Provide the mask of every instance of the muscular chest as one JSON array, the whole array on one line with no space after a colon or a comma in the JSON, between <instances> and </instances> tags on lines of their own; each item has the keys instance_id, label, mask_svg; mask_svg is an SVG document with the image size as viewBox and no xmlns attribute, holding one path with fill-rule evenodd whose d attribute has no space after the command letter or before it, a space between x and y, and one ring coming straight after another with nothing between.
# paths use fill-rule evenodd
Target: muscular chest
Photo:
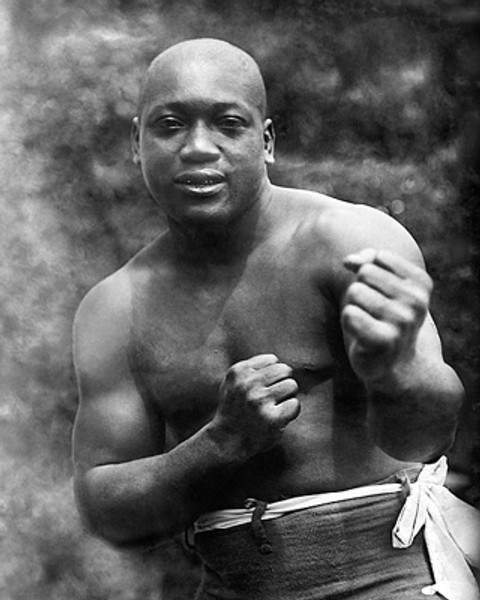
<instances>
[{"instance_id":1,"label":"muscular chest","mask_svg":"<svg viewBox=\"0 0 480 600\"><path fill-rule=\"evenodd\" d=\"M334 346L338 344L338 317L333 306L324 296L307 270L287 268L281 263L270 265L268 270L257 268L246 269L229 279L191 283L187 280L176 279L167 285L150 282L150 289L142 292L133 307L133 323L135 346L133 357L134 369L143 392L158 405L167 421L180 438L188 435L210 418L216 406L218 387L228 367L239 361L261 353L274 353L284 362L293 367L300 384L311 385L325 376L333 367Z\"/></svg>"}]
</instances>

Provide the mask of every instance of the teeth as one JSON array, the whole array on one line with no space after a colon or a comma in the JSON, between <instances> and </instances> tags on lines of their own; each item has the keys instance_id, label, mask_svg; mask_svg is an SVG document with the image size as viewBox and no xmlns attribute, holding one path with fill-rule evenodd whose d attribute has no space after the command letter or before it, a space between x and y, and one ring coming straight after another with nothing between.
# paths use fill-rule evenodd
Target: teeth
<instances>
[{"instance_id":1,"label":"teeth","mask_svg":"<svg viewBox=\"0 0 480 600\"><path fill-rule=\"evenodd\" d=\"M215 182L211 180L207 180L200 182L193 182L192 180L188 179L186 181L187 185L194 185L200 187L204 186L208 186L215 185Z\"/></svg>"}]
</instances>

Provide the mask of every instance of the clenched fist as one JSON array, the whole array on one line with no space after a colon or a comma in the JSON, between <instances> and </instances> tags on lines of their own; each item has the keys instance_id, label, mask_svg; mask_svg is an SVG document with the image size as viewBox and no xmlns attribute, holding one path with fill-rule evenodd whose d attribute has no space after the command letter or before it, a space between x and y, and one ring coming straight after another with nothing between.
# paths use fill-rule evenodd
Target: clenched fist
<instances>
[{"instance_id":1,"label":"clenched fist","mask_svg":"<svg viewBox=\"0 0 480 600\"><path fill-rule=\"evenodd\" d=\"M414 358L418 333L423 324L427 314L432 287L432 280L423 269L403 258L387 250L366 249L360 252L346 257L344 261L345 266L355 274L355 279L346 290L341 318L341 323L347 342L347 352L352 367L358 376L367 382L373 382L386 377L396 369L401 368Z\"/></svg>"},{"instance_id":2,"label":"clenched fist","mask_svg":"<svg viewBox=\"0 0 480 600\"><path fill-rule=\"evenodd\" d=\"M292 377L292 369L272 354L262 354L237 363L228 369L220 388L219 404L214 420L217 426L237 438L242 447L252 456L271 447L280 437L283 430L300 413L300 403L295 396L298 390L298 385Z\"/></svg>"}]
</instances>

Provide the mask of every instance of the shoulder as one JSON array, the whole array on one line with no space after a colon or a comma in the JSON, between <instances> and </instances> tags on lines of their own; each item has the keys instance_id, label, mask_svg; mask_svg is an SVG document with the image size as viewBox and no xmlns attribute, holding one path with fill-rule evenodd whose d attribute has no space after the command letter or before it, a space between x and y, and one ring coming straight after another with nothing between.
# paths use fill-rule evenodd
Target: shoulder
<instances>
[{"instance_id":1,"label":"shoulder","mask_svg":"<svg viewBox=\"0 0 480 600\"><path fill-rule=\"evenodd\" d=\"M78 325L91 320L96 321L100 320L109 316L118 315L124 316L127 309L130 303L131 289L131 284L127 266L123 267L107 277L91 288L81 301L77 310L75 317L75 323Z\"/></svg>"},{"instance_id":2,"label":"shoulder","mask_svg":"<svg viewBox=\"0 0 480 600\"><path fill-rule=\"evenodd\" d=\"M282 188L282 193L295 215L289 222L294 224L291 233L291 240L302 252L302 256L309 257L309 263L314 264L319 280L332 289L337 298L351 281L351 275L343 265L345 257L366 248L372 248L378 250L385 249L395 253L423 268L424 263L421 251L410 233L397 221L377 208L348 202L313 192L294 189Z\"/></svg>"},{"instance_id":3,"label":"shoulder","mask_svg":"<svg viewBox=\"0 0 480 600\"><path fill-rule=\"evenodd\" d=\"M153 271L158 269L158 265L161 261L162 249L162 237L159 237L131 258L126 264L91 288L81 301L75 316L75 324L82 324L87 321L97 321L102 318L120 320L124 320L131 309L133 290L142 285L142 281L150 277Z\"/></svg>"},{"instance_id":4,"label":"shoulder","mask_svg":"<svg viewBox=\"0 0 480 600\"><path fill-rule=\"evenodd\" d=\"M416 262L421 261L421 256L416 243L409 232L393 218L376 208L365 205L352 203L314 192L299 189L279 188L280 193L286 200L295 216L290 222L294 224L297 242L309 241L333 255L343 256L370 246L379 249L383 248L399 253Z\"/></svg>"},{"instance_id":5,"label":"shoulder","mask_svg":"<svg viewBox=\"0 0 480 600\"><path fill-rule=\"evenodd\" d=\"M154 276L156 280L162 279L161 272L169 270L163 267L170 261L171 248L165 232L141 250L119 269L95 285L85 296L80 303L74 318L74 343L76 347L80 336L88 340L104 338L113 339L118 343L127 343L130 330L133 298L141 296L147 288L149 280Z\"/></svg>"},{"instance_id":6,"label":"shoulder","mask_svg":"<svg viewBox=\"0 0 480 600\"><path fill-rule=\"evenodd\" d=\"M122 268L93 287L82 300L76 312L73 325L73 351L75 365L77 369L90 371L102 363L105 356L115 352L119 349L128 345L129 333L129 319L131 290L129 280L124 268Z\"/></svg>"},{"instance_id":7,"label":"shoulder","mask_svg":"<svg viewBox=\"0 0 480 600\"><path fill-rule=\"evenodd\" d=\"M412 261L423 264L423 260L417 244L411 234L397 221L380 210L369 206L339 202L338 205L325 212L321 221L321 232L328 240L333 251L343 256L369 247L377 249L386 249L399 254Z\"/></svg>"},{"instance_id":8,"label":"shoulder","mask_svg":"<svg viewBox=\"0 0 480 600\"><path fill-rule=\"evenodd\" d=\"M73 327L73 336L75 359L81 359L84 347L90 355L93 344L99 351L129 346L130 337L133 296L153 272L158 251L158 245L156 241L141 251L119 269L95 285L84 297L81 301L75 315Z\"/></svg>"}]
</instances>

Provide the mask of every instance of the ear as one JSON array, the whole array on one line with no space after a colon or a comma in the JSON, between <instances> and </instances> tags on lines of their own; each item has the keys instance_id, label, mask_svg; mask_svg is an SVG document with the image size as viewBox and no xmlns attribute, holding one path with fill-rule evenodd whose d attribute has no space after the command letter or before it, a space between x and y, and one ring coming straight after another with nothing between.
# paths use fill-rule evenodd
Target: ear
<instances>
[{"instance_id":1,"label":"ear","mask_svg":"<svg viewBox=\"0 0 480 600\"><path fill-rule=\"evenodd\" d=\"M273 164L275 159L274 158L274 154L275 132L273 123L271 119L266 119L264 123L264 156L266 164Z\"/></svg>"},{"instance_id":2,"label":"ear","mask_svg":"<svg viewBox=\"0 0 480 600\"><path fill-rule=\"evenodd\" d=\"M133 161L135 165L139 165L141 161L140 154L140 127L139 118L135 117L132 121L131 136L131 143L132 155Z\"/></svg>"}]
</instances>

